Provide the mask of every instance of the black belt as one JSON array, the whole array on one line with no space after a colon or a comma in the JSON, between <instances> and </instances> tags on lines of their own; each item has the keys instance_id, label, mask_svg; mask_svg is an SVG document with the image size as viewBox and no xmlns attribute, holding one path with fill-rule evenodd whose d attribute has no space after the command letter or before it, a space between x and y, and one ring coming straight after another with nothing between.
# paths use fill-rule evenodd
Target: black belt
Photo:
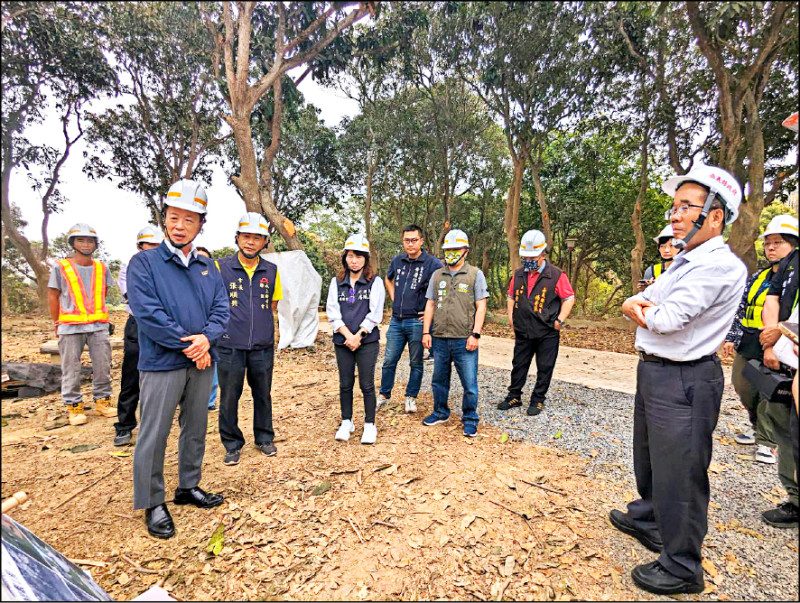
<instances>
[{"instance_id":1,"label":"black belt","mask_svg":"<svg viewBox=\"0 0 800 603\"><path fill-rule=\"evenodd\" d=\"M710 354L694 360L688 361L676 361L645 353L640 351L638 354L641 361L646 362L653 362L663 364L685 365L692 366L705 362L715 360L718 358L716 354Z\"/></svg>"}]
</instances>

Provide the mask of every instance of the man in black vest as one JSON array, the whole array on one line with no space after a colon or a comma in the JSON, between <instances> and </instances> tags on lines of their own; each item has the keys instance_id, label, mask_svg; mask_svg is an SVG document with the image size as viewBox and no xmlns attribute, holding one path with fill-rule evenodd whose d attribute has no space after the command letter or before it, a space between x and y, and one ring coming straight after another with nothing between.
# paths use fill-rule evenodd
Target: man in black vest
<instances>
[{"instance_id":1,"label":"man in black vest","mask_svg":"<svg viewBox=\"0 0 800 603\"><path fill-rule=\"evenodd\" d=\"M544 259L547 245L543 233L537 230L530 230L523 236L519 252L523 266L515 271L509 286L507 307L509 323L515 334L515 345L512 366L511 381L507 398L497 405L498 410L507 410L521 405L522 392L532 360L535 354L537 363L536 381L527 414L533 416L541 413L552 376L559 349L560 333L575 303L574 292L566 275Z\"/></svg>"}]
</instances>

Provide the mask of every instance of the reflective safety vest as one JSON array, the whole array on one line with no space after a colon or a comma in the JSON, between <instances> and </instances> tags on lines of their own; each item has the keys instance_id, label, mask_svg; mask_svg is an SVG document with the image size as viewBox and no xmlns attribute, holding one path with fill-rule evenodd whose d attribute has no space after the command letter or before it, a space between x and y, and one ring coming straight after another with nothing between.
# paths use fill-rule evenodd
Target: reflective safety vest
<instances>
[{"instance_id":1,"label":"reflective safety vest","mask_svg":"<svg viewBox=\"0 0 800 603\"><path fill-rule=\"evenodd\" d=\"M664 267L664 263L658 263L660 264L655 264L653 267L653 273L654 279L656 279L660 277L663 273L665 269Z\"/></svg>"},{"instance_id":2,"label":"reflective safety vest","mask_svg":"<svg viewBox=\"0 0 800 603\"><path fill-rule=\"evenodd\" d=\"M106 268L103 262L94 259L92 274L90 280L92 287L92 296L88 295L75 268L69 258L58 261L65 281L69 287L69 292L74 310L67 310L61 306L59 310L59 323L64 324L86 324L98 322L109 322L109 315L105 300L107 288L105 276Z\"/></svg>"},{"instance_id":3,"label":"reflective safety vest","mask_svg":"<svg viewBox=\"0 0 800 603\"><path fill-rule=\"evenodd\" d=\"M761 272L753 282L747 293L747 305L744 317L740 323L744 327L759 329L763 327L762 314L763 307L770 287L770 278L772 271L770 267Z\"/></svg>"}]
</instances>

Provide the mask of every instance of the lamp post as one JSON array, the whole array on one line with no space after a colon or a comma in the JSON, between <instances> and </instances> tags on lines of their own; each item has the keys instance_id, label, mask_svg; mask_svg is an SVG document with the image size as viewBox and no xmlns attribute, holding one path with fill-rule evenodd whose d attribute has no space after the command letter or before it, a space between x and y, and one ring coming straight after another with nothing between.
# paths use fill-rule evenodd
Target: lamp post
<instances>
[{"instance_id":1,"label":"lamp post","mask_svg":"<svg viewBox=\"0 0 800 603\"><path fill-rule=\"evenodd\" d=\"M577 242L577 239L570 237L565 239L565 243L569 254L568 267L568 273L570 282L572 282L572 256L575 246Z\"/></svg>"}]
</instances>

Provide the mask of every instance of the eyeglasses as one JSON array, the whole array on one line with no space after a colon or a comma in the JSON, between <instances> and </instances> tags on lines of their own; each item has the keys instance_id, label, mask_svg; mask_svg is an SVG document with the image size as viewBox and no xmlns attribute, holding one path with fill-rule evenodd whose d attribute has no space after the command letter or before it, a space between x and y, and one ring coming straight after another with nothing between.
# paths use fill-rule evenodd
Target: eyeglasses
<instances>
[{"instance_id":1,"label":"eyeglasses","mask_svg":"<svg viewBox=\"0 0 800 603\"><path fill-rule=\"evenodd\" d=\"M349 290L349 295L347 301L351 304L355 302L355 290L352 286Z\"/></svg>"},{"instance_id":2,"label":"eyeglasses","mask_svg":"<svg viewBox=\"0 0 800 603\"><path fill-rule=\"evenodd\" d=\"M404 244L413 244L418 242L422 239L418 238L404 238L403 241Z\"/></svg>"},{"instance_id":3,"label":"eyeglasses","mask_svg":"<svg viewBox=\"0 0 800 603\"><path fill-rule=\"evenodd\" d=\"M776 241L765 241L764 243L764 247L778 247L788 242L783 239Z\"/></svg>"},{"instance_id":4,"label":"eyeglasses","mask_svg":"<svg viewBox=\"0 0 800 603\"><path fill-rule=\"evenodd\" d=\"M673 207L666 211L664 215L666 220L670 220L673 215L680 217L687 213L689 210L689 208L696 208L703 209L704 206L700 205L692 204L680 204L677 208Z\"/></svg>"}]
</instances>

